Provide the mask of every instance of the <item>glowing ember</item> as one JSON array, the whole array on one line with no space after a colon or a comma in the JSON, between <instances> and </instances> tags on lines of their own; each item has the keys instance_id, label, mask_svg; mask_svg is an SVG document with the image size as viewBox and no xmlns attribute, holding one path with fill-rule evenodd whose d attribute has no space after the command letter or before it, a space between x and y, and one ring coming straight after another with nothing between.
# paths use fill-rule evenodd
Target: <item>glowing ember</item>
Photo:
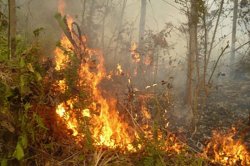
<instances>
[{"instance_id":1,"label":"glowing ember","mask_svg":"<svg viewBox=\"0 0 250 166\"><path fill-rule=\"evenodd\" d=\"M123 72L122 68L120 64L117 64L117 74L119 75L123 74Z\"/></svg>"},{"instance_id":2,"label":"glowing ember","mask_svg":"<svg viewBox=\"0 0 250 166\"><path fill-rule=\"evenodd\" d=\"M82 112L82 116L85 117L91 117L90 112L90 110L88 109L84 109Z\"/></svg>"},{"instance_id":3,"label":"glowing ember","mask_svg":"<svg viewBox=\"0 0 250 166\"><path fill-rule=\"evenodd\" d=\"M58 84L59 88L59 89L61 92L65 92L66 88L67 90L67 86L64 78L63 80L59 80L57 84Z\"/></svg>"},{"instance_id":4,"label":"glowing ember","mask_svg":"<svg viewBox=\"0 0 250 166\"><path fill-rule=\"evenodd\" d=\"M236 135L235 129L234 129L229 133L224 135L219 133L214 132L213 134L213 138L212 139L207 146L205 151L205 155L211 158L212 156L213 160L213 162L218 163L225 165L232 165L230 166L239 165L250 165L250 154L247 150L244 144L239 140L235 140L234 138Z\"/></svg>"},{"instance_id":5,"label":"glowing ember","mask_svg":"<svg viewBox=\"0 0 250 166\"><path fill-rule=\"evenodd\" d=\"M63 117L65 113L65 108L64 110L63 104L61 104L57 106L56 113L61 117Z\"/></svg>"},{"instance_id":6,"label":"glowing ember","mask_svg":"<svg viewBox=\"0 0 250 166\"><path fill-rule=\"evenodd\" d=\"M149 120L150 118L151 120L151 115L148 111L146 107L143 105L142 108L142 113L145 118Z\"/></svg>"},{"instance_id":7,"label":"glowing ember","mask_svg":"<svg viewBox=\"0 0 250 166\"><path fill-rule=\"evenodd\" d=\"M134 41L131 45L130 51L132 56L133 61L136 63L140 62L141 58L140 60L140 55L137 50L138 47L136 43Z\"/></svg>"},{"instance_id":8,"label":"glowing ember","mask_svg":"<svg viewBox=\"0 0 250 166\"><path fill-rule=\"evenodd\" d=\"M64 119L68 128L69 129L73 131L72 135L75 136L79 135L78 134L78 124L77 120L74 116L72 117L73 114L69 114L69 112L66 112L65 107L66 107L64 103L62 103L58 105L56 111L56 112L60 117ZM70 100L68 101L66 102L70 104L73 102Z\"/></svg>"}]
</instances>

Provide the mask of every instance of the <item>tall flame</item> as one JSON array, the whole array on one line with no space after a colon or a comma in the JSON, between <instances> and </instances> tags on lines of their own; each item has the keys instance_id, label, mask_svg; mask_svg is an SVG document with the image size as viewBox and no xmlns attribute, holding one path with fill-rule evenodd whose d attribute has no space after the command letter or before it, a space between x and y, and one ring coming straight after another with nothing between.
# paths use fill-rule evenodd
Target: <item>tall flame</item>
<instances>
[{"instance_id":1,"label":"tall flame","mask_svg":"<svg viewBox=\"0 0 250 166\"><path fill-rule=\"evenodd\" d=\"M87 88L82 90L90 95L90 104L84 104L87 106L81 110L73 105L76 103L82 102L79 96L71 98L64 102L58 104L56 110L57 115L64 121L68 129L72 131L72 135L76 137L78 140L85 137L84 133L81 128L79 121L88 119L88 126L94 141L94 145L99 146L105 146L111 148L119 148L125 150L134 151L136 148L131 144L135 139L139 137L138 134L133 127L129 126L128 123L124 122L116 108L117 102L115 98L104 96L99 85L103 79L109 78L106 73L104 66L104 58L100 51L88 48L86 48L86 37L82 36L81 38L83 43L79 42L79 37L76 38L76 43L80 50L84 50L84 55L88 56L81 60L80 66L77 70L78 78L77 86ZM69 56L65 54L65 50L74 50L73 46L66 36L63 34L61 38L61 47L65 49L57 48L55 50L55 70L59 72L65 70L67 66L71 64ZM57 81L58 92L64 93L69 88L66 79L62 79ZM137 45L132 43L131 53L135 62L140 62L140 56L136 49L137 49ZM147 125L141 127L144 131L148 139L153 139L152 134L152 128ZM151 116L146 107L142 106L142 113L147 121L151 120ZM73 19L67 16L67 23L72 34L75 34L70 26L72 25ZM165 150L175 149L177 150L181 148L175 144L173 146L168 145ZM61 0L60 1L59 12L63 13L65 3ZM121 65L118 63L117 68L118 74L122 75L123 71ZM142 145L138 145L138 149L142 147Z\"/></svg>"},{"instance_id":2,"label":"tall flame","mask_svg":"<svg viewBox=\"0 0 250 166\"><path fill-rule=\"evenodd\" d=\"M86 108L82 110L82 117L90 117L90 130L96 145L107 146L111 148L115 148L117 147L121 148L132 149L132 136L130 136L128 131L133 131L128 125L128 124L122 121L116 109L116 100L112 98L105 99L102 93L100 88L98 86L101 81L106 77L106 73L103 65L104 61L102 54L98 50L88 49L84 48L84 49L90 57L89 56L86 63L81 63L78 73L79 80L78 84L81 86L88 86L90 90L89 91L93 102ZM60 103L57 107L56 112L65 122L68 128L73 131L72 136L84 137L83 133L79 133L79 125L76 118L75 114L76 108L73 107L74 100L80 100L78 99L71 99L66 102ZM68 64L70 60L64 53L60 48L56 48L55 52L55 69L59 71L63 70ZM66 49L71 50L72 45L66 36L62 34L61 46ZM65 80L59 80L58 85L61 92L63 92L67 87ZM60 0L59 7L59 12L63 13L64 4L62 0ZM97 64L93 64L91 60L93 58L97 59ZM71 24L72 18L67 19L69 27Z\"/></svg>"}]
</instances>

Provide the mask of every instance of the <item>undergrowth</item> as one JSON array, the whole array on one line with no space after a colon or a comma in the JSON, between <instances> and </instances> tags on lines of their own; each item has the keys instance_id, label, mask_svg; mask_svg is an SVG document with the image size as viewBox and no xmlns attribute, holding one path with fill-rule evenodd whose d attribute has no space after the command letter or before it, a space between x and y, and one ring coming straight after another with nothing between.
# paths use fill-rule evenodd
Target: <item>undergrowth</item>
<instances>
[{"instance_id":1,"label":"undergrowth","mask_svg":"<svg viewBox=\"0 0 250 166\"><path fill-rule=\"evenodd\" d=\"M102 166L106 165L115 166L121 165L128 166L136 165L140 166L191 165L197 166L206 164L205 160L186 150L178 153L170 150L166 150L166 135L159 140L157 136L149 139L142 133L139 138L135 141L135 145L143 145L144 148L132 153L123 152L118 149L110 149L103 147L93 146L93 141L90 130L88 127L88 119L81 120L82 131L86 137L84 141L78 142L71 136L72 132L68 130L64 123L59 120L55 112L55 106L61 102L76 96L81 97L81 103L76 103L74 107L83 108L90 103L91 97L88 93L88 88L79 87L77 84L77 69L80 65L78 60L72 52L65 50L65 56L69 56L73 62L64 70L59 72L53 70L54 66L53 62L49 58L41 56L39 45L39 36L37 30L33 42L28 44L22 41L22 36L17 41L17 47L16 56L8 60L7 39L5 32L1 31L0 38L0 55L0 120L1 124L0 129L0 158L1 166L12 165L43 165L47 166L52 165L85 165ZM63 93L58 92L53 83L64 77L69 88ZM155 134L157 134L160 124L154 123ZM157 106L157 99L150 102ZM169 138L167 144L173 144ZM156 117L160 116L161 112L159 112ZM86 91L80 91L80 89L86 89Z\"/></svg>"}]
</instances>

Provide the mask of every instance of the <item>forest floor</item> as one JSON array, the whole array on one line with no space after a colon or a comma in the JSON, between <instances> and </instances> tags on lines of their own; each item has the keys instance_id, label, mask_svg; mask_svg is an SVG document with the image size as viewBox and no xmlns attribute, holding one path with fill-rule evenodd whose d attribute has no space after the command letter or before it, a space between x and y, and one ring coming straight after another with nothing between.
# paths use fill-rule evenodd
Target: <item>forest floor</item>
<instances>
[{"instance_id":1,"label":"forest floor","mask_svg":"<svg viewBox=\"0 0 250 166\"><path fill-rule=\"evenodd\" d=\"M203 111L199 111L199 116L195 132L190 131L189 127L191 116L189 115L190 111L184 109L183 115L178 117L180 112L172 114L168 115L171 116L170 121L170 126L171 130L177 132L177 134L182 136L189 145L198 151L202 151L206 143L211 139L213 130L214 131L226 132L232 128L236 128L238 133L244 136L244 142L250 150L250 133L249 131L250 121L249 117L250 113L250 79L248 78L242 80L226 81L222 84L218 84L214 87L209 96L207 100L207 104Z\"/></svg>"}]
</instances>

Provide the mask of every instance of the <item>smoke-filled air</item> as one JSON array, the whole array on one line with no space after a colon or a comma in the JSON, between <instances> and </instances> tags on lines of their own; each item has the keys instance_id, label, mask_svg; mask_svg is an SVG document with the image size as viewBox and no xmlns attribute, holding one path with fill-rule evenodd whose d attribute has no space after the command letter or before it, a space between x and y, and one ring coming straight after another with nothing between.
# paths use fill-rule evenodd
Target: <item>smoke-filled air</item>
<instances>
[{"instance_id":1,"label":"smoke-filled air","mask_svg":"<svg viewBox=\"0 0 250 166\"><path fill-rule=\"evenodd\" d=\"M0 0L0 166L198 166L250 166L250 0L54 0Z\"/></svg>"}]
</instances>

